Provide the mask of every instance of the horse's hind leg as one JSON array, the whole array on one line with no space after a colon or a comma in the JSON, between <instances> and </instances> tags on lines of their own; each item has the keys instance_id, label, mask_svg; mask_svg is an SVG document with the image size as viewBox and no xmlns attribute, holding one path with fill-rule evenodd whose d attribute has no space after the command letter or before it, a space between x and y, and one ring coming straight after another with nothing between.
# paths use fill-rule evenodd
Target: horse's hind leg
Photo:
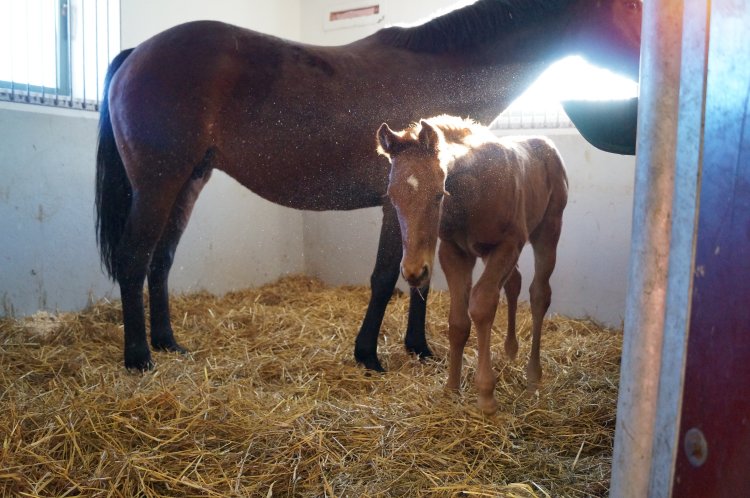
<instances>
[{"instance_id":1,"label":"horse's hind leg","mask_svg":"<svg viewBox=\"0 0 750 498\"><path fill-rule=\"evenodd\" d=\"M210 170L196 169L193 175L180 192L173 206L168 222L156 247L149 268L148 279L151 331L151 344L154 349L164 351L187 352L184 348L176 342L170 320L168 278L177 246L189 220L193 207L198 196L210 176Z\"/></svg>"},{"instance_id":2,"label":"horse's hind leg","mask_svg":"<svg viewBox=\"0 0 750 498\"><path fill-rule=\"evenodd\" d=\"M127 369L147 370L153 367L146 337L145 317L143 302L143 285L154 249L162 235L171 211L176 192L171 193L165 189L150 188L133 191L132 201L126 225L117 247L116 256L117 274L121 294L124 330L124 364Z\"/></svg>"},{"instance_id":3,"label":"horse's hind leg","mask_svg":"<svg viewBox=\"0 0 750 498\"><path fill-rule=\"evenodd\" d=\"M540 361L540 347L543 319L551 302L551 289L549 281L556 263L556 250L562 228L562 217L560 212L560 216L547 216L542 223L529 238L534 251L535 267L535 274L529 290L530 295L532 318L532 341L530 357L527 366L527 388L529 392L534 392L538 387L541 380L542 372Z\"/></svg>"},{"instance_id":4,"label":"horse's hind leg","mask_svg":"<svg viewBox=\"0 0 750 498\"><path fill-rule=\"evenodd\" d=\"M504 288L507 300L507 311L508 315L507 326L507 333L504 345L504 349L507 357L512 360L516 358L518 349L518 343L516 335L516 318L518 297L520 293L522 282L522 277L516 264L504 285Z\"/></svg>"}]
</instances>

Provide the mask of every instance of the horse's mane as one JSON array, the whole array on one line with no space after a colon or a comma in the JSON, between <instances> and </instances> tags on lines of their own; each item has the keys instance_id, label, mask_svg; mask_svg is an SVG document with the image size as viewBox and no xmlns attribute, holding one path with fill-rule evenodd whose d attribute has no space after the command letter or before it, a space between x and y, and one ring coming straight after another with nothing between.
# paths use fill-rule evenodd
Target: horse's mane
<instances>
[{"instance_id":1,"label":"horse's mane","mask_svg":"<svg viewBox=\"0 0 750 498\"><path fill-rule=\"evenodd\" d=\"M420 52L438 53L456 51L469 48L491 40L510 29L551 16L558 15L572 0L479 0L472 4L432 19L423 24L412 27L403 27L395 26L382 29L375 34L382 43L392 46Z\"/></svg>"}]
</instances>

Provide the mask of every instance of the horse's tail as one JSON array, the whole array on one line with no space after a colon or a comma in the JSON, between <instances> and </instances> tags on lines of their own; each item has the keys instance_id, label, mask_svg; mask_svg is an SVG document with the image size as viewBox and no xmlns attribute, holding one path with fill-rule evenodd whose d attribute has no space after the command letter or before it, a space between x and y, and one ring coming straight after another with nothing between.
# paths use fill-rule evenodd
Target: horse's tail
<instances>
[{"instance_id":1,"label":"horse's tail","mask_svg":"<svg viewBox=\"0 0 750 498\"><path fill-rule=\"evenodd\" d=\"M115 253L126 223L131 204L132 190L122 159L117 148L110 118L108 99L109 88L112 77L133 50L129 49L121 52L112 60L105 78L103 95L100 108L99 130L96 163L96 188L95 195L96 235L102 264L113 281L118 281Z\"/></svg>"}]
</instances>

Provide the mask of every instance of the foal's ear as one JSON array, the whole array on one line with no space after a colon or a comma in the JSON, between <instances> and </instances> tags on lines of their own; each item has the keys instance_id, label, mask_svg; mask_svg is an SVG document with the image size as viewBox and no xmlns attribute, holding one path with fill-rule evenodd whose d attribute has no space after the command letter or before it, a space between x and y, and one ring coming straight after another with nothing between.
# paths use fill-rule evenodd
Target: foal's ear
<instances>
[{"instance_id":1,"label":"foal's ear","mask_svg":"<svg viewBox=\"0 0 750 498\"><path fill-rule=\"evenodd\" d=\"M421 120L420 123L421 129L418 138L419 144L425 149L431 152L438 151L439 139L438 131L430 124L426 120Z\"/></svg>"},{"instance_id":2,"label":"foal's ear","mask_svg":"<svg viewBox=\"0 0 750 498\"><path fill-rule=\"evenodd\" d=\"M400 141L400 137L385 123L383 123L378 130L377 135L379 148L379 152L389 155L394 153L397 145Z\"/></svg>"}]
</instances>

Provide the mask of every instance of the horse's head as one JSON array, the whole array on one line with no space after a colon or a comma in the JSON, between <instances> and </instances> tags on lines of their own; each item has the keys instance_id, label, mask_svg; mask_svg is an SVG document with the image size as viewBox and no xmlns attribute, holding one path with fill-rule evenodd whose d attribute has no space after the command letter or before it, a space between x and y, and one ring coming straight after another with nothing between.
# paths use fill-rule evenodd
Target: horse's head
<instances>
[{"instance_id":1,"label":"horse's head","mask_svg":"<svg viewBox=\"0 0 750 498\"><path fill-rule=\"evenodd\" d=\"M593 64L610 69L636 80L638 79L640 54L642 9L642 0L578 0L567 31L573 44L573 48Z\"/></svg>"},{"instance_id":2,"label":"horse's head","mask_svg":"<svg viewBox=\"0 0 750 498\"><path fill-rule=\"evenodd\" d=\"M446 173L440 162L440 145L443 139L440 130L432 126L427 121L421 121L417 127L398 132L391 130L386 123L382 124L377 133L379 152L390 159L391 165L388 189L388 196L396 210L401 230L403 250L401 274L411 287L422 287L428 283L432 272L439 227L440 210L445 191L445 181Z\"/></svg>"}]
</instances>

